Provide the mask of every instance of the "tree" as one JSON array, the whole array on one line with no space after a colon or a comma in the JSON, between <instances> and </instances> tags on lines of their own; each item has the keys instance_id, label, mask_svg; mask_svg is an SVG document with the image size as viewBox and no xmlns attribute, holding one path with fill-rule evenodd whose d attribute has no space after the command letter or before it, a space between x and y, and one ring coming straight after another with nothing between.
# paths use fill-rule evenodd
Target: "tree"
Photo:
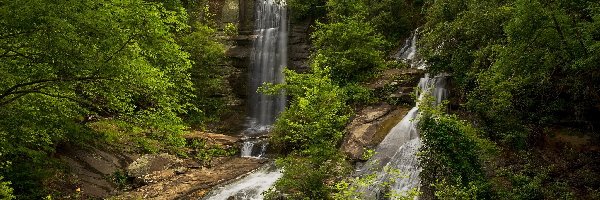
<instances>
[{"instance_id":1,"label":"tree","mask_svg":"<svg viewBox=\"0 0 600 200\"><path fill-rule=\"evenodd\" d=\"M90 136L91 129L85 124L98 117L118 119L137 126L143 126L149 130L151 137L180 144L181 141L170 136L181 133L184 127L178 115L193 107L188 102L192 95L192 84L188 71L191 67L188 53L184 52L175 40L174 34L188 28L186 12L182 9L167 10L157 3L150 3L139 0L129 1L66 1L29 0L4 2L0 4L0 133L3 139L0 143L0 160L9 162L0 164L0 173L11 182L16 194L36 198L46 194L39 193L40 182L50 169L38 167L53 163L47 158L60 143Z\"/></svg>"},{"instance_id":2,"label":"tree","mask_svg":"<svg viewBox=\"0 0 600 200\"><path fill-rule=\"evenodd\" d=\"M223 64L225 57L225 46L215 39L216 34L215 29L204 24L196 22L190 31L183 34L178 38L178 42L182 47L182 49L190 54L190 59L192 62L192 66L189 70L190 75L190 79L193 84L194 92L190 102L197 108L189 111L183 117L187 123L193 124L194 126L201 127L208 122L213 122L219 119L220 115L226 111L226 97L231 88L228 87L225 77L228 72L226 67Z\"/></svg>"},{"instance_id":3,"label":"tree","mask_svg":"<svg viewBox=\"0 0 600 200\"><path fill-rule=\"evenodd\" d=\"M312 37L314 45L317 50L314 54L312 58L316 64L316 67L330 67L331 79L339 85L344 85L364 81L371 77L383 66L384 46L386 44L381 35L377 34L371 25L362 19L358 18L347 18L338 22L322 23L317 23L317 31L313 33Z\"/></svg>"},{"instance_id":4,"label":"tree","mask_svg":"<svg viewBox=\"0 0 600 200\"><path fill-rule=\"evenodd\" d=\"M476 2L472 1L446 0L434 2L429 8L423 43L425 57L431 65L429 71L433 73L446 72L452 73L463 100L467 102L468 109L478 115L491 138L522 146L530 136L540 136L531 128L540 125L556 124L562 121L574 121L578 123L590 123L599 109L593 108L600 103L600 98L596 95L600 89L598 85L598 68L600 64L597 54L598 34L596 29L592 31L591 27L597 27L597 17L598 3L591 1L579 1L575 3L568 1L554 1L550 2L525 0Z\"/></svg>"}]
</instances>

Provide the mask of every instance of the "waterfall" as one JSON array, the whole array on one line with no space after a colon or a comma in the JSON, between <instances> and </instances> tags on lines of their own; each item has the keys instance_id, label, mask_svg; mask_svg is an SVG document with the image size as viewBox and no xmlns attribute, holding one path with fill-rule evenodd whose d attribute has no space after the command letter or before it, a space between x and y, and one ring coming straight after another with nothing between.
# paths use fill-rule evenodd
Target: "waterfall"
<instances>
[{"instance_id":1,"label":"waterfall","mask_svg":"<svg viewBox=\"0 0 600 200\"><path fill-rule=\"evenodd\" d=\"M261 158L265 155L268 143L265 136L278 115L285 107L286 99L283 93L276 95L265 95L256 91L264 83L283 83L284 79L283 70L287 62L287 13L285 0L256 0L255 9L256 13L254 34L256 35L253 46L252 59L249 72L249 114L248 127L242 134L243 145L241 151L241 157ZM218 188L210 192L204 199L211 200L223 200L227 199L246 200L254 200L263 199L262 193L271 187L283 174L271 164L270 164L236 181Z\"/></svg>"},{"instance_id":2,"label":"waterfall","mask_svg":"<svg viewBox=\"0 0 600 200\"><path fill-rule=\"evenodd\" d=\"M262 158L266 153L268 142L269 141L265 138L243 138L243 143L241 151L241 157L243 157Z\"/></svg>"},{"instance_id":3,"label":"waterfall","mask_svg":"<svg viewBox=\"0 0 600 200\"><path fill-rule=\"evenodd\" d=\"M284 80L283 73L283 69L287 63L287 15L284 1L274 2L277 0L258 0L256 3L256 24L254 34L258 35L254 43L254 49L252 55L249 83L250 127L259 131L263 130L274 122L276 116L285 108L285 95L281 94L273 96L257 93L257 89L264 83L282 83Z\"/></svg>"},{"instance_id":4,"label":"waterfall","mask_svg":"<svg viewBox=\"0 0 600 200\"><path fill-rule=\"evenodd\" d=\"M418 160L416 154L421 145L417 125L417 121L419 114L419 103L426 94L430 94L434 98L435 104L438 104L447 98L448 94L446 87L446 74L441 74L432 78L428 73L418 83L418 100L416 106L412 108L404 118L394 127L390 131L381 143L377 146L375 155L370 158L365 165L358 169L358 175L376 174L376 178L375 183L367 187L363 187L358 190L360 191L366 199L383 199L394 198L385 195L391 193L397 195L402 195L412 189L418 188L420 183L419 174L420 170ZM408 63L415 68L426 68L425 62L418 60L416 43L418 30L412 34L411 38L407 39L406 44L396 55L398 59ZM390 184L386 187L381 187L386 182ZM395 173L396 170L400 172L400 175Z\"/></svg>"},{"instance_id":5,"label":"waterfall","mask_svg":"<svg viewBox=\"0 0 600 200\"><path fill-rule=\"evenodd\" d=\"M276 117L285 107L286 98L283 93L276 95L268 95L257 92L257 89L264 83L283 83L284 79L283 70L287 62L287 12L285 2L281 0L257 0L255 7L256 13L254 34L257 35L253 45L252 59L249 72L249 112L248 129L243 133L245 142L242 152L242 156L247 157L259 157L265 154L266 144L260 145L253 145L256 142L265 140L256 139L268 132Z\"/></svg>"}]
</instances>

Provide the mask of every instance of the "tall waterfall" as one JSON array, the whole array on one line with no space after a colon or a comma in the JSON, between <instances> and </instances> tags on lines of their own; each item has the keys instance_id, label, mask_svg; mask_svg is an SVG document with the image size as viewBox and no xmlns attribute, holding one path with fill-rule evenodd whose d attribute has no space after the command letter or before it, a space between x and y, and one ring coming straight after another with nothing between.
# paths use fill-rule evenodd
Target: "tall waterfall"
<instances>
[{"instance_id":1,"label":"tall waterfall","mask_svg":"<svg viewBox=\"0 0 600 200\"><path fill-rule=\"evenodd\" d=\"M365 165L359 169L359 175L376 174L376 182L367 187L358 189L366 199L382 199L395 198L386 196L388 194L402 195L412 189L418 188L420 183L419 174L420 170L416 154L421 145L419 134L417 127L417 121L419 114L419 103L426 93L433 96L437 105L447 98L448 94L446 87L446 76L442 74L431 78L428 73L420 81L418 85L418 102L398 124L394 127L391 130L381 143L377 146L375 155L370 158ZM417 30L407 41L405 47L397 54L398 58L410 64L416 68L425 68L425 62L417 60L416 51ZM387 187L383 187L383 183L392 183ZM400 174L395 173L398 170Z\"/></svg>"},{"instance_id":2,"label":"tall waterfall","mask_svg":"<svg viewBox=\"0 0 600 200\"><path fill-rule=\"evenodd\" d=\"M287 63L287 15L284 1L270 0L257 0L256 4L256 8L255 34L258 36L254 42L254 50L253 50L249 84L250 126L255 129L261 130L270 125L274 122L275 118L285 107L285 95L282 94L274 96L257 93L257 89L264 83L282 83L284 80L283 73L283 69Z\"/></svg>"},{"instance_id":3,"label":"tall waterfall","mask_svg":"<svg viewBox=\"0 0 600 200\"><path fill-rule=\"evenodd\" d=\"M257 89L264 83L280 83L284 82L283 69L287 63L287 13L285 0L256 0L255 8L256 14L254 33L257 37L254 44L249 80L249 99L250 111L248 129L242 133L244 142L241 151L241 157L262 158L267 150L267 141L264 136L275 120L276 116L285 108L285 94L281 94L273 96L258 93ZM262 193L271 187L282 175L281 171L269 163L256 171L230 184L217 188L208 194L204 199L211 200L223 200L227 199L246 200L256 200L263 199Z\"/></svg>"},{"instance_id":4,"label":"tall waterfall","mask_svg":"<svg viewBox=\"0 0 600 200\"><path fill-rule=\"evenodd\" d=\"M265 154L266 146L266 140L259 137L266 133L275 120L276 116L285 108L286 99L283 93L276 95L268 95L257 92L257 89L264 83L282 83L284 80L283 70L287 62L287 39L288 35L287 28L287 13L285 1L281 0L257 0L255 7L256 13L254 34L258 36L254 42L254 48L252 54L252 60L249 78L249 115L248 128L244 133L244 146L241 150L243 157L261 157Z\"/></svg>"}]
</instances>

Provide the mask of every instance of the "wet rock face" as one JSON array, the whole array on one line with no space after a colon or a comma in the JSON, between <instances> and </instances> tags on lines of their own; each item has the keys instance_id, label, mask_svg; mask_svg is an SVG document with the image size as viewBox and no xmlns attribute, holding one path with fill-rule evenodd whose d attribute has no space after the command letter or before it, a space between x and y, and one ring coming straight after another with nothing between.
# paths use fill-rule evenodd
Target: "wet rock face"
<instances>
[{"instance_id":1,"label":"wet rock face","mask_svg":"<svg viewBox=\"0 0 600 200\"><path fill-rule=\"evenodd\" d=\"M163 170L153 172L151 176L152 180L157 180L135 189L126 192L112 198L113 199L159 199L163 200L176 199L202 199L212 187L219 185L240 176L248 173L258 168L263 165L265 161L260 159L243 158L235 157L224 157L222 158L215 158L215 163L214 167L208 168L191 168L185 165L185 161L183 167L173 167Z\"/></svg>"}]
</instances>

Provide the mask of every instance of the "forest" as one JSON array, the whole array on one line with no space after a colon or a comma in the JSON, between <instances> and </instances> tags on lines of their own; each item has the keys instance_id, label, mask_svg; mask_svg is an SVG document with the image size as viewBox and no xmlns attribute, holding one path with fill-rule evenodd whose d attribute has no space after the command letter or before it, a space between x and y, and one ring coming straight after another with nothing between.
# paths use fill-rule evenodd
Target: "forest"
<instances>
[{"instance_id":1,"label":"forest","mask_svg":"<svg viewBox=\"0 0 600 200\"><path fill-rule=\"evenodd\" d=\"M264 191L226 193L228 199L600 199L600 6L600 2L592 0L159 0L0 0L0 199L220 199L218 188L251 178L268 165L273 183L256 180L254 185L264 184ZM93 169L109 192L93 195L75 164L99 151L114 155L137 155L118 169L105 172L92 162L82 167ZM134 173L130 167L149 155L169 155L176 163L148 174L163 177L150 182ZM191 188L174 196L153 196L147 191L164 182L157 193L170 194L170 188ZM184 184L173 180L195 176L197 182ZM235 162L252 163L252 169L237 168ZM223 140L232 140L231 144L215 144ZM298 45L307 51L299 54Z\"/></svg>"}]
</instances>

